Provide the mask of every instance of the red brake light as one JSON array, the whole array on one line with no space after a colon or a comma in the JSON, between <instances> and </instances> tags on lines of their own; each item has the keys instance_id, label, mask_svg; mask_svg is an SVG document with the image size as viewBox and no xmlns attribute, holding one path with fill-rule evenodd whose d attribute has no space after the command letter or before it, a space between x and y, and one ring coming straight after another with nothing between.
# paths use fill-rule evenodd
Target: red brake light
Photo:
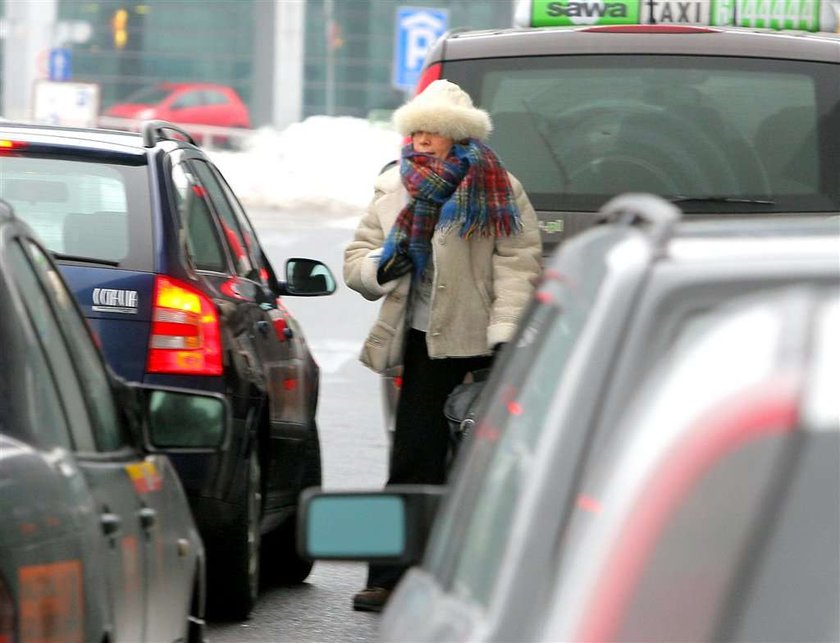
<instances>
[{"instance_id":1,"label":"red brake light","mask_svg":"<svg viewBox=\"0 0 840 643\"><path fill-rule=\"evenodd\" d=\"M421 93L432 82L441 78L442 70L442 64L439 62L431 65L422 72L415 89L415 96Z\"/></svg>"},{"instance_id":2,"label":"red brake light","mask_svg":"<svg viewBox=\"0 0 840 643\"><path fill-rule=\"evenodd\" d=\"M633 24L635 25L610 25L590 27L581 30L581 31L601 33L643 33L650 34L654 33L667 34L678 34L709 33L718 32L719 30L702 26L674 25L669 24L661 25Z\"/></svg>"},{"instance_id":3,"label":"red brake light","mask_svg":"<svg viewBox=\"0 0 840 643\"><path fill-rule=\"evenodd\" d=\"M167 277L157 276L156 281L147 366L147 372L219 376L222 372L222 350L219 320L214 302L202 292L186 284Z\"/></svg>"},{"instance_id":4,"label":"red brake light","mask_svg":"<svg viewBox=\"0 0 840 643\"><path fill-rule=\"evenodd\" d=\"M285 315L279 311L271 311L270 313L274 330L279 342L285 342L289 333L288 326Z\"/></svg>"},{"instance_id":5,"label":"red brake light","mask_svg":"<svg viewBox=\"0 0 840 643\"><path fill-rule=\"evenodd\" d=\"M5 139L0 139L0 151L12 151L26 148L29 145L25 142L21 141L16 141Z\"/></svg>"}]
</instances>

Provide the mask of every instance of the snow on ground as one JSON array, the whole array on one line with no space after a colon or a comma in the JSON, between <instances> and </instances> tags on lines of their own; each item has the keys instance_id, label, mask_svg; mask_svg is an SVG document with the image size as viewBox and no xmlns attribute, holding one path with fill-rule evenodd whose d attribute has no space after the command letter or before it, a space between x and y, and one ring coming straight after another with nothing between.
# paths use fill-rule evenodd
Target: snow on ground
<instances>
[{"instance_id":1,"label":"snow on ground","mask_svg":"<svg viewBox=\"0 0 840 643\"><path fill-rule=\"evenodd\" d=\"M210 151L210 155L242 202L248 206L283 209L319 208L350 216L360 215L372 197L374 179L384 164L399 157L401 137L392 130L364 119L349 117L312 116L281 131L270 128L259 128L245 143L241 152Z\"/></svg>"}]
</instances>

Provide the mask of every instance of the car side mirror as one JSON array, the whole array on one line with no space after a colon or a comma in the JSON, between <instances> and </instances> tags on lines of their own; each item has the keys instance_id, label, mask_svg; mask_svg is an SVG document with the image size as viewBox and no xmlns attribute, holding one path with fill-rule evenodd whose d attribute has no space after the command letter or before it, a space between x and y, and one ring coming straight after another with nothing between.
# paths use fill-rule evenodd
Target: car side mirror
<instances>
[{"instance_id":1,"label":"car side mirror","mask_svg":"<svg viewBox=\"0 0 840 643\"><path fill-rule=\"evenodd\" d=\"M229 438L231 421L230 404L223 396L216 394L158 387L143 386L144 445L148 451L185 452L215 452L225 449Z\"/></svg>"},{"instance_id":2,"label":"car side mirror","mask_svg":"<svg viewBox=\"0 0 840 643\"><path fill-rule=\"evenodd\" d=\"M349 560L404 565L417 564L422 558L429 532L446 487L429 485L393 485L382 491L344 491L326 492L318 488L307 489L301 494L299 510L298 537L298 551L302 557L312 560Z\"/></svg>"},{"instance_id":3,"label":"car side mirror","mask_svg":"<svg viewBox=\"0 0 840 643\"><path fill-rule=\"evenodd\" d=\"M302 258L291 258L286 261L285 268L286 281L283 285L284 292L282 294L301 296L320 296L332 294L336 289L336 282L332 273L327 265L317 260Z\"/></svg>"}]
</instances>

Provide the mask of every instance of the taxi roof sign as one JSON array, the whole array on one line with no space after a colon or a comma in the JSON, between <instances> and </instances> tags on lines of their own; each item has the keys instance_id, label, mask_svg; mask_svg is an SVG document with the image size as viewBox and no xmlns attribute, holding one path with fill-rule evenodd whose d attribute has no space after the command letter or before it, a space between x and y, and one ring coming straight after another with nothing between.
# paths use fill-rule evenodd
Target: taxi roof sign
<instances>
[{"instance_id":1,"label":"taxi roof sign","mask_svg":"<svg viewBox=\"0 0 840 643\"><path fill-rule=\"evenodd\" d=\"M711 26L733 26L819 32L840 32L840 0L520 0L515 13L515 25L523 27L569 26L598 26L640 24L669 24Z\"/></svg>"}]
</instances>

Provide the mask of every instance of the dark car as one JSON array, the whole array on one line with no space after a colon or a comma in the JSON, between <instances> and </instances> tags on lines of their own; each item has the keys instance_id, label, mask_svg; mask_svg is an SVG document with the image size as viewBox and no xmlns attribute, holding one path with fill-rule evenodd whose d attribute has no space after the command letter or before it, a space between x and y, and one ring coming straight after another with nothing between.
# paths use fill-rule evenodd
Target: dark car
<instances>
[{"instance_id":1,"label":"dark car","mask_svg":"<svg viewBox=\"0 0 840 643\"><path fill-rule=\"evenodd\" d=\"M245 617L257 596L260 544L284 582L301 582L312 567L296 555L293 536L297 495L302 488L321 483L321 461L316 419L319 372L301 329L280 298L289 295L327 295L335 290L335 281L326 264L298 257L287 260L285 279L278 280L241 205L217 169L187 135L169 123L146 122L142 134L7 124L0 129L0 193L37 232L56 259L114 370L125 379L151 384L191 388L225 394L234 408L230 447L219 454L173 454L173 460L189 499L208 554L209 606L211 613Z\"/></svg>"},{"instance_id":2,"label":"dark car","mask_svg":"<svg viewBox=\"0 0 840 643\"><path fill-rule=\"evenodd\" d=\"M6 203L0 203L0 425L0 642L13 643L32 641L183 641L204 642L204 551L177 474L162 450L218 454L229 438L229 405L221 395L126 383L111 373L98 351L86 323L52 260L24 223L14 217Z\"/></svg>"},{"instance_id":3,"label":"dark car","mask_svg":"<svg viewBox=\"0 0 840 643\"><path fill-rule=\"evenodd\" d=\"M598 464L611 443L643 381L655 364L699 320L738 297L772 289L804 284L836 291L840 285L840 220L796 218L682 222L677 207L652 195L626 195L608 203L600 214L605 223L566 240L554 255L511 344L500 355L484 391L475 427L455 465L446 501L434 521L427 546L423 535L442 489L386 490L379 523L366 515L355 542L367 535L377 545L351 555L344 549L341 557L423 560L401 582L387 608L382 630L384 640L529 640L552 608L547 602L560 569L569 520L582 507L597 510L604 500L581 487L583 473ZM695 383L697 390L753 359L751 351L733 349ZM330 540L309 552L323 558L338 552L343 543ZM341 497L329 495L321 519L337 516ZM383 534L395 516L404 522L389 541ZM359 496L349 495L358 516L365 516Z\"/></svg>"},{"instance_id":4,"label":"dark car","mask_svg":"<svg viewBox=\"0 0 840 643\"><path fill-rule=\"evenodd\" d=\"M611 197L628 191L656 193L680 205L687 219L832 215L840 213L840 40L839 34L795 32L684 24L689 19L710 21L711 2L543 2L521 3L532 25L590 23L602 12L595 25L450 32L439 39L429 53L416 91L441 77L461 85L480 107L490 112L495 127L488 141L511 172L521 180L538 214L546 257L563 241L598 222L598 209ZM400 382L398 369L382 380L386 427L391 428ZM799 3L779 3L772 20L799 26ZM818 3L808 3L801 15L819 15ZM827 20L802 25L802 29L830 25ZM745 5L739 19L749 20ZM651 21L650 11L659 24L638 24Z\"/></svg>"},{"instance_id":5,"label":"dark car","mask_svg":"<svg viewBox=\"0 0 840 643\"><path fill-rule=\"evenodd\" d=\"M417 92L434 80L443 77L462 86L493 119L494 129L488 142L521 181L539 214L546 256L563 240L596 223L598 209L611 197L628 191L656 193L680 204L687 218L840 213L840 84L840 34L777 32L765 29L679 24L639 24L615 15L622 5L656 5L660 14L665 3L621 2L595 25L450 32L438 40L427 56ZM586 3L534 2L534 15L548 6ZM711 3L695 3L707 14Z\"/></svg>"}]
</instances>

